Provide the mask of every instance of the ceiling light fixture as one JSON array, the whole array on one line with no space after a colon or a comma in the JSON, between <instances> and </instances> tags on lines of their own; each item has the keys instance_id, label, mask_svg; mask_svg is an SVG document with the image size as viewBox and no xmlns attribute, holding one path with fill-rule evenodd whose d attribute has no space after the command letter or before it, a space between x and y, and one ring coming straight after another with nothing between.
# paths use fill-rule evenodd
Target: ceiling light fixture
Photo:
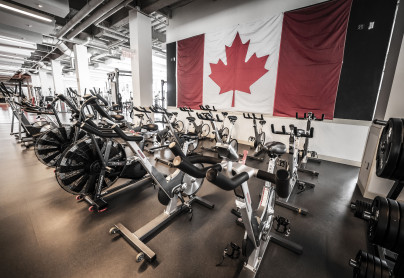
<instances>
[{"instance_id":1,"label":"ceiling light fixture","mask_svg":"<svg viewBox=\"0 0 404 278\"><path fill-rule=\"evenodd\" d=\"M48 22L52 22L52 18L46 16L39 13L37 13L16 5L2 1L0 1L0 8L3 8L18 13L31 17L44 21Z\"/></svg>"},{"instance_id":2,"label":"ceiling light fixture","mask_svg":"<svg viewBox=\"0 0 404 278\"><path fill-rule=\"evenodd\" d=\"M36 48L36 44L32 43L30 43L26 42L11 38L7 37L0 36L0 41L10 42L14 44L16 44L24 46L24 45L34 49Z\"/></svg>"}]
</instances>

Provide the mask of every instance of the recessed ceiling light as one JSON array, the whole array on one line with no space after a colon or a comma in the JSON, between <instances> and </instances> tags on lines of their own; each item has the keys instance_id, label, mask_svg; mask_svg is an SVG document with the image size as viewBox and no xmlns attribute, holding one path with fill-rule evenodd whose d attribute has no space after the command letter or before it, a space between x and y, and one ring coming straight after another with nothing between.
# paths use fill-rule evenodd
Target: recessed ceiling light
<instances>
[{"instance_id":1,"label":"recessed ceiling light","mask_svg":"<svg viewBox=\"0 0 404 278\"><path fill-rule=\"evenodd\" d=\"M25 25L30 28L33 26L30 24Z\"/></svg>"},{"instance_id":2,"label":"recessed ceiling light","mask_svg":"<svg viewBox=\"0 0 404 278\"><path fill-rule=\"evenodd\" d=\"M9 3L2 1L0 1L0 8L2 8L13 11L14 12L22 14L41 20L48 22L52 22L52 18L46 16L40 13L37 13L19 6Z\"/></svg>"},{"instance_id":3,"label":"recessed ceiling light","mask_svg":"<svg viewBox=\"0 0 404 278\"><path fill-rule=\"evenodd\" d=\"M44 7L40 4L38 4L38 7L40 8Z\"/></svg>"}]
</instances>

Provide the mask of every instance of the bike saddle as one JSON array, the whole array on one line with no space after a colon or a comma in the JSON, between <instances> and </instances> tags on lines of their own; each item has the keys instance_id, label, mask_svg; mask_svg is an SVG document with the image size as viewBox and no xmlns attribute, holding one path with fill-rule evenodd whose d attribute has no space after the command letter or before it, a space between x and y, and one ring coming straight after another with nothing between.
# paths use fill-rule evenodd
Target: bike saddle
<instances>
[{"instance_id":1,"label":"bike saddle","mask_svg":"<svg viewBox=\"0 0 404 278\"><path fill-rule=\"evenodd\" d=\"M227 116L228 114L228 112L221 112L223 116Z\"/></svg>"},{"instance_id":2,"label":"bike saddle","mask_svg":"<svg viewBox=\"0 0 404 278\"><path fill-rule=\"evenodd\" d=\"M281 155L285 153L286 153L286 145L280 142L272 141L273 142L268 142L264 144L265 148L269 154L270 155Z\"/></svg>"},{"instance_id":3,"label":"bike saddle","mask_svg":"<svg viewBox=\"0 0 404 278\"><path fill-rule=\"evenodd\" d=\"M228 119L233 122L235 122L237 120L237 116L228 116Z\"/></svg>"},{"instance_id":4,"label":"bike saddle","mask_svg":"<svg viewBox=\"0 0 404 278\"><path fill-rule=\"evenodd\" d=\"M117 121L120 121L124 119L124 116L122 115L115 114L110 116Z\"/></svg>"},{"instance_id":5,"label":"bike saddle","mask_svg":"<svg viewBox=\"0 0 404 278\"><path fill-rule=\"evenodd\" d=\"M262 125L265 125L266 123L266 121L265 120L261 120L258 122Z\"/></svg>"},{"instance_id":6,"label":"bike saddle","mask_svg":"<svg viewBox=\"0 0 404 278\"><path fill-rule=\"evenodd\" d=\"M302 136L300 135L305 134L305 130L301 129L298 129L297 132L297 136Z\"/></svg>"},{"instance_id":7,"label":"bike saddle","mask_svg":"<svg viewBox=\"0 0 404 278\"><path fill-rule=\"evenodd\" d=\"M173 115L177 116L178 114L178 112L172 112Z\"/></svg>"},{"instance_id":8,"label":"bike saddle","mask_svg":"<svg viewBox=\"0 0 404 278\"><path fill-rule=\"evenodd\" d=\"M193 117L186 117L186 119L190 122L194 122L195 120L195 118Z\"/></svg>"},{"instance_id":9,"label":"bike saddle","mask_svg":"<svg viewBox=\"0 0 404 278\"><path fill-rule=\"evenodd\" d=\"M142 128L146 129L148 131L154 131L158 130L158 125L154 124L145 124L147 125L143 125Z\"/></svg>"},{"instance_id":10,"label":"bike saddle","mask_svg":"<svg viewBox=\"0 0 404 278\"><path fill-rule=\"evenodd\" d=\"M143 118L144 116L144 114L136 114L134 115L140 118Z\"/></svg>"}]
</instances>

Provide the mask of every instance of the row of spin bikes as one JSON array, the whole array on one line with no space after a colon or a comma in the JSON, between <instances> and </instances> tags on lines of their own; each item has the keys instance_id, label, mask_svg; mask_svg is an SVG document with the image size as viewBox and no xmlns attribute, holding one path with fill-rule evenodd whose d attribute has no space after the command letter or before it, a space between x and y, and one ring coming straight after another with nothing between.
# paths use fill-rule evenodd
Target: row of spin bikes
<instances>
[{"instance_id":1,"label":"row of spin bikes","mask_svg":"<svg viewBox=\"0 0 404 278\"><path fill-rule=\"evenodd\" d=\"M272 227L278 230L287 230L287 223L275 214L275 203L284 198L286 204L294 185L300 182L297 178L298 165L281 159L281 156L287 152L287 147L281 142L265 142L257 137L256 153L251 157L258 157L257 153L268 156L269 162L267 171L252 167L246 165L247 153L240 158L237 141L231 137L231 132L238 117L221 114L231 122L230 131L226 131L221 118L213 113L215 109L205 106L196 115L201 121L198 125L195 118L190 115L191 109L183 107L182 111L189 113L188 124L194 126L193 131L178 132L182 124L176 119L176 112L171 113L161 107L135 108L133 115L139 119L139 125L135 126L125 120L120 111L103 99L101 95L94 90L84 96L82 101L76 103L67 96L59 95L45 107L38 107L29 103L17 88L13 90L1 84L0 89L5 95L13 113L13 129L15 117L19 124L19 132L10 131L27 147L31 141L35 146L35 152L41 162L50 167L55 167L55 175L60 186L65 190L90 204L89 210L103 212L107 207L106 196L130 186L136 187L148 184L158 187L158 201L166 207L163 213L133 233L120 222L110 229L110 234L119 234L138 251L137 261L154 261L158 255L144 242L164 227L174 218L184 212L192 213L192 205L196 203L212 209L214 205L197 194L205 178L222 190L234 190L237 209L232 211L238 218L236 222L245 228L242 247L231 243L223 254L223 259L227 257L234 258L243 255L243 268L240 274L255 274L258 270L270 240L298 254L302 253L301 246L273 232ZM145 154L147 145L150 153L163 148L169 148L175 157L170 163L178 169L167 177L153 165ZM196 154L195 142L203 139L202 131L205 124L202 121L210 121L216 141L214 148L218 155L215 157ZM261 199L257 208L251 206L249 180L253 177L263 180ZM74 123L70 125L62 125L55 104L62 102L71 110ZM283 126L281 133L296 139L303 137L309 138L313 136L313 130L310 126L308 133L291 126L288 133ZM39 115L41 124L36 125L28 120L27 113ZM111 187L121 177L129 180L115 187ZM256 130L256 115L245 114L244 118L252 118ZM292 157L297 161L301 152L294 150ZM154 122L150 114L159 115L160 121ZM217 123L222 123L222 127L218 128ZM22 139L21 133L26 134ZM200 133L196 127L200 126Z\"/></svg>"}]
</instances>

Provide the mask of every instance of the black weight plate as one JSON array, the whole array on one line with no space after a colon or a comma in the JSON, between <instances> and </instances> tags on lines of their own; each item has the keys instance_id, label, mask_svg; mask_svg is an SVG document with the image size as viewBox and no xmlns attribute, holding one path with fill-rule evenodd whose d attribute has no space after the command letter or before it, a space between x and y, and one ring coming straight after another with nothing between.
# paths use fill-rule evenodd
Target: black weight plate
<instances>
[{"instance_id":1,"label":"black weight plate","mask_svg":"<svg viewBox=\"0 0 404 278\"><path fill-rule=\"evenodd\" d=\"M402 149L401 147L399 159L397 163L396 168L393 174L392 173L392 178L394 178L396 180L403 180L404 178L404 127L403 130L403 135L402 133L403 142ZM404 119L401 119L403 123L404 126Z\"/></svg>"},{"instance_id":2,"label":"black weight plate","mask_svg":"<svg viewBox=\"0 0 404 278\"><path fill-rule=\"evenodd\" d=\"M377 278L381 278L382 276L382 272L381 267L382 269L381 261L379 257L374 256L375 265L374 268L374 277Z\"/></svg>"},{"instance_id":3,"label":"black weight plate","mask_svg":"<svg viewBox=\"0 0 404 278\"><path fill-rule=\"evenodd\" d=\"M402 136L403 124L401 120L396 118L390 118L386 126L384 127L380 138L376 156L376 172L377 176L384 178L388 178L392 175L396 168L397 163L399 158L400 152L402 145Z\"/></svg>"},{"instance_id":4,"label":"black weight plate","mask_svg":"<svg viewBox=\"0 0 404 278\"><path fill-rule=\"evenodd\" d=\"M354 270L354 278L362 278L366 277L366 273L368 264L368 255L366 251L360 250L357 255L355 260L359 265L359 269Z\"/></svg>"},{"instance_id":5,"label":"black weight plate","mask_svg":"<svg viewBox=\"0 0 404 278\"><path fill-rule=\"evenodd\" d=\"M368 264L366 278L374 278L374 264L375 266L374 256L369 254L368 255Z\"/></svg>"},{"instance_id":6,"label":"black weight plate","mask_svg":"<svg viewBox=\"0 0 404 278\"><path fill-rule=\"evenodd\" d=\"M375 220L370 220L368 230L369 239L372 243L379 244L384 240L385 235L388 228L389 214L389 204L386 198L378 196L372 201L372 215L377 217Z\"/></svg>"},{"instance_id":7,"label":"black weight plate","mask_svg":"<svg viewBox=\"0 0 404 278\"><path fill-rule=\"evenodd\" d=\"M398 253L402 253L404 250L404 203L398 202L400 209L400 226L398 235L397 240L396 248Z\"/></svg>"},{"instance_id":8,"label":"black weight plate","mask_svg":"<svg viewBox=\"0 0 404 278\"><path fill-rule=\"evenodd\" d=\"M393 251L396 251L396 243L399 231L400 219L400 208L396 200L388 199L387 200L389 203L390 207L389 222L389 227L384 241L381 245L386 248Z\"/></svg>"},{"instance_id":9,"label":"black weight plate","mask_svg":"<svg viewBox=\"0 0 404 278\"><path fill-rule=\"evenodd\" d=\"M380 277L385 278L390 278L389 268L386 261L385 260L381 260L382 272L382 276Z\"/></svg>"}]
</instances>

